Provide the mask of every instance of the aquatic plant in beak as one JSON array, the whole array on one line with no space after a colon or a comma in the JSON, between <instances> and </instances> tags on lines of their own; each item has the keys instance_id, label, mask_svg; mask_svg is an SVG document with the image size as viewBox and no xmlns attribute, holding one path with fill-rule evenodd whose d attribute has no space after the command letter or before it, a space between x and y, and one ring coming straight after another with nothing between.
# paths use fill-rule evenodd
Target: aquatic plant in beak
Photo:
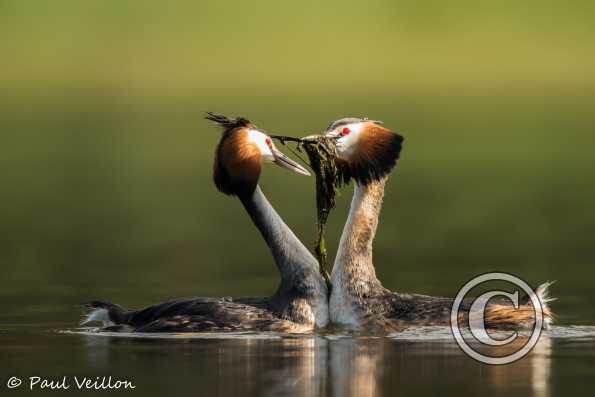
<instances>
[{"instance_id":1,"label":"aquatic plant in beak","mask_svg":"<svg viewBox=\"0 0 595 397\"><path fill-rule=\"evenodd\" d=\"M271 138L276 139L284 145L288 142L295 142L297 151L305 151L308 157L310 167L315 175L316 185L317 227L317 236L315 244L315 251L319 264L321 273L330 289L330 280L328 268L325 234L326 225L330 212L336 206L335 198L339 188L345 180L342 172L342 168L337 165L337 138L329 135L312 135L301 138L275 135L271 135Z\"/></svg>"}]
</instances>

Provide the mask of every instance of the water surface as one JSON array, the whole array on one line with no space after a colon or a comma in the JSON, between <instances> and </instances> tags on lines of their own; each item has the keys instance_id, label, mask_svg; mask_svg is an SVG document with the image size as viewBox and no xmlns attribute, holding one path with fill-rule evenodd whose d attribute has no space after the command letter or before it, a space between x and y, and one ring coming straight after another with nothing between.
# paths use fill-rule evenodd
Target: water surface
<instances>
[{"instance_id":1,"label":"water surface","mask_svg":"<svg viewBox=\"0 0 595 397\"><path fill-rule=\"evenodd\" d=\"M1 331L3 364L12 370L10 375L24 378L36 375L52 378L67 376L90 377L111 375L115 379L131 381L137 389L119 392L152 396L195 393L215 395L379 396L404 393L410 395L462 394L543 396L580 392L595 386L595 378L586 375L593 372L595 360L595 327L579 326L554 326L552 330L545 332L537 345L529 355L511 365L491 366L479 363L465 356L453 341L448 328L427 327L385 337L357 336L345 334L294 335L241 333L233 334L128 334L98 333L93 328L58 330L58 323L23 327L9 326ZM88 393L70 389L72 395Z\"/></svg>"}]
</instances>

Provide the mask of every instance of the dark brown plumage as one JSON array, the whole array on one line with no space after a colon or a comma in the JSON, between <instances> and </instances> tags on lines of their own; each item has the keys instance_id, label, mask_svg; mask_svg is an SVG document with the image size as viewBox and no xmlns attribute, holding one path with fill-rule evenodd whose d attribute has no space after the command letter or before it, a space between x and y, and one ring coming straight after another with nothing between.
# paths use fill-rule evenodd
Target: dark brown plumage
<instances>
[{"instance_id":1,"label":"dark brown plumage","mask_svg":"<svg viewBox=\"0 0 595 397\"><path fill-rule=\"evenodd\" d=\"M306 323L306 319L299 319L299 309L288 314L292 316L284 319L283 314L276 310L276 304L269 298L237 298L225 297L221 298L199 297L197 298L182 298L169 301L137 310L127 310L120 306L109 302L95 301L85 305L88 310L103 309L107 310L110 320L113 324L102 329L103 331L132 332L183 332L250 331L257 330L262 331L285 332L304 332L311 328L301 322Z\"/></svg>"}]
</instances>

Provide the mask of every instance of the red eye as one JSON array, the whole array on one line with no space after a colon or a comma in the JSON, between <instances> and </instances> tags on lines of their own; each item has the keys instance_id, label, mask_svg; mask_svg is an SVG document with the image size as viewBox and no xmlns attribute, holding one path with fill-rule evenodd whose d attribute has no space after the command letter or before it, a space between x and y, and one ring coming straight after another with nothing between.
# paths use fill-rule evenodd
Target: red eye
<instances>
[{"instance_id":1,"label":"red eye","mask_svg":"<svg viewBox=\"0 0 595 397\"><path fill-rule=\"evenodd\" d=\"M265 141L265 142L269 147L271 144L271 140L270 138L266 138Z\"/></svg>"},{"instance_id":2,"label":"red eye","mask_svg":"<svg viewBox=\"0 0 595 397\"><path fill-rule=\"evenodd\" d=\"M342 135L345 136L349 134L351 132L349 128L345 127L344 127L341 132Z\"/></svg>"}]
</instances>

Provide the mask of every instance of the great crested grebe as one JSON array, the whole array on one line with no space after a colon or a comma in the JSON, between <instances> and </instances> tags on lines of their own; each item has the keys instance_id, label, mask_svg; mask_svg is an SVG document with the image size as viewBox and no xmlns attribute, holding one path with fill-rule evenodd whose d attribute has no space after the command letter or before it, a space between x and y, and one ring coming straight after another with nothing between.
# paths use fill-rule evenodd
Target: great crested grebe
<instances>
[{"instance_id":1,"label":"great crested grebe","mask_svg":"<svg viewBox=\"0 0 595 397\"><path fill-rule=\"evenodd\" d=\"M270 138L263 131L244 118L234 118L208 113L206 118L222 126L224 130L215 152L213 175L215 184L221 192L238 197L270 249L281 276L280 284L274 296L263 298L215 298L205 297L177 299L138 310L126 310L112 303L96 301L87 305L91 310L83 322L103 321L105 330L145 332L247 331L307 332L315 328L326 326L329 320L327 287L319 271L318 262L284 222L268 201L258 185L262 163L273 163L299 174L309 175L308 171L276 149Z\"/></svg>"},{"instance_id":2,"label":"great crested grebe","mask_svg":"<svg viewBox=\"0 0 595 397\"><path fill-rule=\"evenodd\" d=\"M385 289L376 276L372 255L372 248L388 175L395 165L401 150L403 138L382 126L382 122L356 118L343 118L332 123L324 133L337 138L338 163L347 177L354 179L355 187L348 218L344 227L331 276L331 294L329 304L330 318L332 322L358 329L385 331L397 330L409 325L449 325L453 299L395 292ZM523 328L532 326L534 319L534 310L527 302L516 309L505 300L487 304L484 319L486 328ZM536 291L542 303L545 326L551 323L552 315L547 305L548 282L540 286ZM463 305L463 318L468 315L469 303Z\"/></svg>"}]
</instances>

